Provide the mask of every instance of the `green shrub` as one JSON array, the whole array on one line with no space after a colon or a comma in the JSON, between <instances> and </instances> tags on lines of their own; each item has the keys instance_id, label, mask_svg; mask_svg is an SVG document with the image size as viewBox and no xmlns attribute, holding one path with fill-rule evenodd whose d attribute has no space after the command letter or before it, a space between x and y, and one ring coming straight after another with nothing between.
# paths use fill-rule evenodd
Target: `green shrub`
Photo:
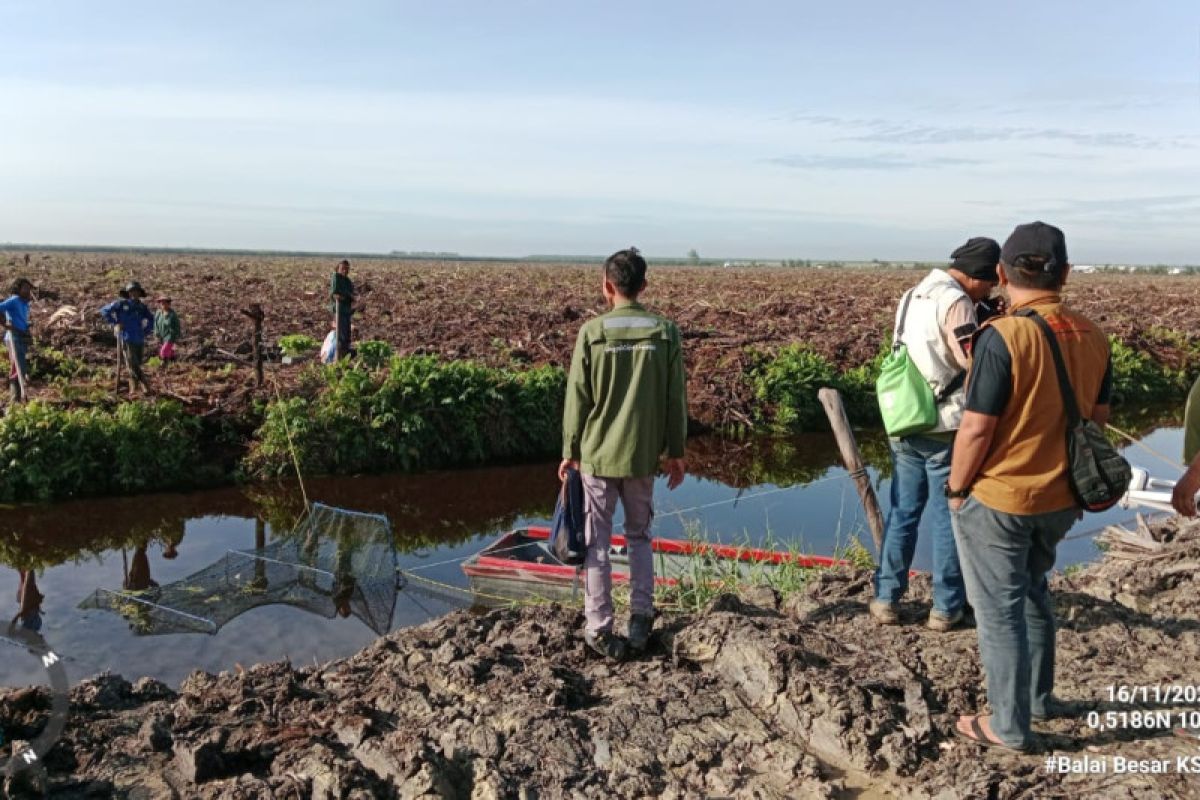
<instances>
[{"instance_id":1,"label":"green shrub","mask_svg":"<svg viewBox=\"0 0 1200 800\"><path fill-rule=\"evenodd\" d=\"M1186 393L1189 383L1185 374L1158 363L1146 353L1138 351L1124 344L1114 337L1110 337L1113 373L1114 404L1156 400L1166 401Z\"/></svg>"},{"instance_id":2,"label":"green shrub","mask_svg":"<svg viewBox=\"0 0 1200 800\"><path fill-rule=\"evenodd\" d=\"M30 376L36 379L71 379L84 375L90 371L88 366L83 360L66 354L60 350L49 347L35 347L30 350L29 363Z\"/></svg>"},{"instance_id":3,"label":"green shrub","mask_svg":"<svg viewBox=\"0 0 1200 800\"><path fill-rule=\"evenodd\" d=\"M358 358L362 365L368 369L378 369L387 365L393 355L393 348L387 343L382 341L368 340L358 343L355 347Z\"/></svg>"},{"instance_id":4,"label":"green shrub","mask_svg":"<svg viewBox=\"0 0 1200 800\"><path fill-rule=\"evenodd\" d=\"M420 469L554 454L561 440L561 416L566 374L559 368L546 366L524 371L491 368L467 361L442 362L432 356L392 357L387 372L373 372L345 363L323 368L325 383L312 399L294 397L271 403L244 466L248 474L260 477L284 475L294 468L289 434L303 473L346 473Z\"/></svg>"},{"instance_id":5,"label":"green shrub","mask_svg":"<svg viewBox=\"0 0 1200 800\"><path fill-rule=\"evenodd\" d=\"M179 403L139 401L124 403L112 411L98 408L62 409L36 401L11 407L0 423L0 502L47 501L75 496L128 493L188 486L192 484L192 470L199 453L199 420L185 413Z\"/></svg>"},{"instance_id":6,"label":"green shrub","mask_svg":"<svg viewBox=\"0 0 1200 800\"><path fill-rule=\"evenodd\" d=\"M751 375L756 398L768 408L759 409L761 414L773 409L772 422L777 428L797 432L813 430L821 426L825 414L817 396L818 390L824 386L837 386L839 376L834 366L822 356L804 345L790 345L781 349L775 358L760 364Z\"/></svg>"},{"instance_id":7,"label":"green shrub","mask_svg":"<svg viewBox=\"0 0 1200 800\"><path fill-rule=\"evenodd\" d=\"M841 373L824 357L804 344L783 347L774 358L762 360L752 371L750 377L756 398L761 404L758 410L759 419L777 429L792 432L801 432L828 428L826 416L817 395L820 388L829 387L839 390L851 421L864 424L879 423L874 387L884 355L883 350L872 361Z\"/></svg>"},{"instance_id":8,"label":"green shrub","mask_svg":"<svg viewBox=\"0 0 1200 800\"><path fill-rule=\"evenodd\" d=\"M288 334L280 337L278 341L279 346L284 355L295 357L319 349L320 343L312 337L305 334Z\"/></svg>"}]
</instances>

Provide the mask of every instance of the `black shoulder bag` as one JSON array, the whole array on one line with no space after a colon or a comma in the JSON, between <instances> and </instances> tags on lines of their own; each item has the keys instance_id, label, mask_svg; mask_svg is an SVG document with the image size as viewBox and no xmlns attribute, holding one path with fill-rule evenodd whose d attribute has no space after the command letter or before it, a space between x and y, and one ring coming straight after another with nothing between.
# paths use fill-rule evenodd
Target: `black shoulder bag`
<instances>
[{"instance_id":1,"label":"black shoulder bag","mask_svg":"<svg viewBox=\"0 0 1200 800\"><path fill-rule=\"evenodd\" d=\"M1044 318L1030 308L1016 313L1036 322L1046 337L1054 359L1057 376L1067 416L1066 438L1068 462L1068 481L1080 507L1089 512L1103 512L1116 504L1127 491L1132 472L1128 462L1106 438L1101 428L1093 420L1081 418L1075 394L1070 382L1057 338Z\"/></svg>"}]
</instances>

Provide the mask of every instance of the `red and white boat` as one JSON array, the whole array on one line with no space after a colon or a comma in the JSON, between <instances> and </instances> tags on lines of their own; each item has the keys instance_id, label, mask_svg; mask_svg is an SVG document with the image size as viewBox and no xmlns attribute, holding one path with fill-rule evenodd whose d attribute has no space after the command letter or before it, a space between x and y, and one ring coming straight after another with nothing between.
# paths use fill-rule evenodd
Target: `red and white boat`
<instances>
[{"instance_id":1,"label":"red and white boat","mask_svg":"<svg viewBox=\"0 0 1200 800\"><path fill-rule=\"evenodd\" d=\"M560 562L548 549L549 529L541 526L510 531L464 562L462 568L480 599L563 599L578 591L577 568ZM806 569L824 569L839 566L851 566L846 560L737 546L655 538L652 542L657 586L673 586L688 574L694 574L699 560L726 562L722 567L735 568L744 575L776 569L783 564ZM625 537L613 534L611 556L613 585L627 583L629 579L627 545Z\"/></svg>"}]
</instances>

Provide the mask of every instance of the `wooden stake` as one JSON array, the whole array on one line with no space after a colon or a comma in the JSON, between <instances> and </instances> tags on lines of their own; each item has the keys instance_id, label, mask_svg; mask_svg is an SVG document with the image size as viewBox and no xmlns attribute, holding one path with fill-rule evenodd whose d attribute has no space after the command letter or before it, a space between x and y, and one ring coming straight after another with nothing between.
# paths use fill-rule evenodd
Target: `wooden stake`
<instances>
[{"instance_id":1,"label":"wooden stake","mask_svg":"<svg viewBox=\"0 0 1200 800\"><path fill-rule=\"evenodd\" d=\"M250 305L248 309L243 309L242 313L251 319L254 323L253 344L253 358L255 369L257 386L262 387L265 381L263 361L263 335L263 322L265 315L260 304L255 303Z\"/></svg>"},{"instance_id":2,"label":"wooden stake","mask_svg":"<svg viewBox=\"0 0 1200 800\"><path fill-rule=\"evenodd\" d=\"M884 533L884 522L877 498L864 465L841 399L840 394L837 390L827 387L819 390L818 395L828 417L838 445L842 460L854 481L867 518L868 525L875 543L877 555L882 553Z\"/></svg>"},{"instance_id":3,"label":"wooden stake","mask_svg":"<svg viewBox=\"0 0 1200 800\"><path fill-rule=\"evenodd\" d=\"M340 334L341 327L340 323L342 300L341 295L334 295L335 305L335 344L334 353L335 351L334 361L336 362L341 360L343 356L342 350L343 344Z\"/></svg>"},{"instance_id":4,"label":"wooden stake","mask_svg":"<svg viewBox=\"0 0 1200 800\"><path fill-rule=\"evenodd\" d=\"M25 376L16 353L18 332L14 328L8 333L9 339L5 344L6 350L8 353L12 371L16 373L18 385L22 402L28 402L29 398L27 384ZM28 349L26 352L26 358L28 361Z\"/></svg>"},{"instance_id":5,"label":"wooden stake","mask_svg":"<svg viewBox=\"0 0 1200 800\"><path fill-rule=\"evenodd\" d=\"M116 337L117 355L117 363L115 384L114 391L118 396L120 392L120 388L122 368L124 357L123 343L121 337L122 328L120 324L114 325L114 332Z\"/></svg>"}]
</instances>

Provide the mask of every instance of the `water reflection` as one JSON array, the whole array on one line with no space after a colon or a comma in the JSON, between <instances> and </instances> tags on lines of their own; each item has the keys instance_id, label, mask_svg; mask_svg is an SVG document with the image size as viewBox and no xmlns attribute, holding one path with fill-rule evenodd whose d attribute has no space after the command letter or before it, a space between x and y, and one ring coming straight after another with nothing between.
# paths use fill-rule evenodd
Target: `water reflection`
<instances>
[{"instance_id":1,"label":"water reflection","mask_svg":"<svg viewBox=\"0 0 1200 800\"><path fill-rule=\"evenodd\" d=\"M298 486L288 484L0 509L0 565L0 595L17 598L16 620L30 626L44 626L44 636L73 661L68 669L74 681L107 668L131 677L149 674L175 685L194 668L218 671L268 660L319 661L350 654L390 628L423 622L471 601L461 561L512 528L547 521L558 487L552 463L411 475L307 480L308 497L330 506L383 515L391 534L374 538L323 532L314 540L297 524L305 506ZM691 439L688 454L693 474L676 493L656 485L655 535L679 539L697 531L714 540L798 548L825 556L863 527L858 502L828 434L782 439ZM882 437L860 435L860 443L885 507L887 495L887 444ZM0 661L0 685L21 685L42 679L36 668ZM1095 556L1095 546L1084 535L1061 546L1059 567ZM1178 431L1159 431L1148 439L1159 452L1178 452ZM1085 526L1093 529L1132 516L1130 511L1088 516ZM928 566L927 538L919 538L915 567ZM414 578L397 587L395 566ZM180 612L205 622L184 626ZM210 569L221 578L208 583L200 579ZM103 595L82 611L77 607L97 594Z\"/></svg>"},{"instance_id":2,"label":"water reflection","mask_svg":"<svg viewBox=\"0 0 1200 800\"><path fill-rule=\"evenodd\" d=\"M122 592L99 587L79 608L112 611L125 619L136 636L147 636L180 633L218 633L228 622L254 609L272 605L288 605L327 619L355 617L380 636L390 629L397 594L397 564L395 543L387 517L315 505L295 529L267 545L262 524L256 525L256 548L249 550L229 550L223 557L182 579L162 586L150 579L144 544L136 551Z\"/></svg>"},{"instance_id":3,"label":"water reflection","mask_svg":"<svg viewBox=\"0 0 1200 800\"><path fill-rule=\"evenodd\" d=\"M41 608L45 598L38 588L35 570L18 570L19 580L17 593L18 613L13 619L11 624L15 625L19 623L22 628L35 632L40 631L42 626Z\"/></svg>"}]
</instances>

